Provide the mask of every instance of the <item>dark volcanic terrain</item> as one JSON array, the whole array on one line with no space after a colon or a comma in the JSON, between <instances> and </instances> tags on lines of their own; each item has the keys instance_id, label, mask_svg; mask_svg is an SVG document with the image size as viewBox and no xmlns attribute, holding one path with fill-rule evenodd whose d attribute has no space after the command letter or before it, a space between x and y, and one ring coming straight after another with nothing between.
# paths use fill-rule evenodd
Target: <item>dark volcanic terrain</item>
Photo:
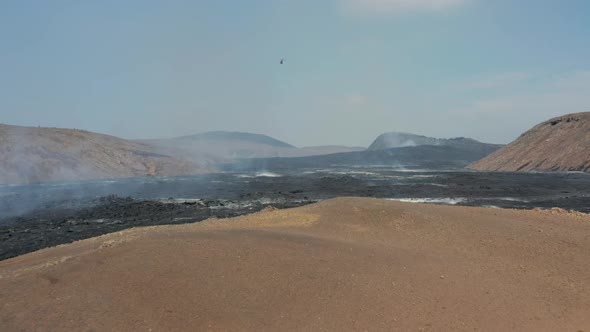
<instances>
[{"instance_id":1,"label":"dark volcanic terrain","mask_svg":"<svg viewBox=\"0 0 590 332\"><path fill-rule=\"evenodd\" d=\"M378 165L403 166L415 168L436 169L461 169L471 163L484 157L497 150L501 146L492 144L477 143L476 144L444 145L430 145L410 146L379 150L371 150L292 158L269 158L245 159L235 163L218 165L215 167L227 170L257 170L261 169L274 170L289 170L303 168L345 166L357 166Z\"/></svg>"},{"instance_id":2,"label":"dark volcanic terrain","mask_svg":"<svg viewBox=\"0 0 590 332\"><path fill-rule=\"evenodd\" d=\"M187 223L212 218L224 218L255 212L270 206L277 208L289 208L331 198L345 196L371 197L416 202L424 202L470 206L490 206L523 209L559 207L563 209L590 212L590 175L581 173L495 173L460 171L435 171L399 169L388 167L338 167L327 169L306 169L275 174L267 172L227 173L192 176L139 178L69 183L56 183L16 186L0 186L0 260L48 247L138 226Z\"/></svg>"}]
</instances>

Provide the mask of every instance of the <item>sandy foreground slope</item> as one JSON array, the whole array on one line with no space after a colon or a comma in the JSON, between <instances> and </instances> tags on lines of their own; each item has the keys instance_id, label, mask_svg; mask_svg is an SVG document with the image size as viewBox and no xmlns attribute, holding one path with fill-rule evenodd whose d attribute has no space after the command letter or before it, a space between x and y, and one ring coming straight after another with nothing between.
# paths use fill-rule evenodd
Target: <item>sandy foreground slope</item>
<instances>
[{"instance_id":1,"label":"sandy foreground slope","mask_svg":"<svg viewBox=\"0 0 590 332\"><path fill-rule=\"evenodd\" d=\"M194 224L133 229L41 251L0 262L0 325L2 331L95 331L302 330L398 330L421 331L463 330L506 331L590 331L590 216L560 211L524 211L425 205L373 199L340 198L296 209L268 211L233 219L208 221Z\"/></svg>"}]
</instances>

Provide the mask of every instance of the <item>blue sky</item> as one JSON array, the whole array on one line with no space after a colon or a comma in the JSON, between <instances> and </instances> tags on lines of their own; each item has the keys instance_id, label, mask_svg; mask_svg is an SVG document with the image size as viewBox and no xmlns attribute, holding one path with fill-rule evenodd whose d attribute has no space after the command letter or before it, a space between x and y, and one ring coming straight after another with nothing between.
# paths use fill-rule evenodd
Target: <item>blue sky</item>
<instances>
[{"instance_id":1,"label":"blue sky","mask_svg":"<svg viewBox=\"0 0 590 332\"><path fill-rule=\"evenodd\" d=\"M540 121L566 113L590 111L590 2L585 0L378 0L124 1L59 1L0 1L0 122L9 124L79 128L130 138L171 137L212 130L235 130L267 134L299 146L331 144L368 145L378 134L388 131L402 131L439 137L469 136L487 142L507 143ZM277 64L284 57L285 65Z\"/></svg>"}]
</instances>

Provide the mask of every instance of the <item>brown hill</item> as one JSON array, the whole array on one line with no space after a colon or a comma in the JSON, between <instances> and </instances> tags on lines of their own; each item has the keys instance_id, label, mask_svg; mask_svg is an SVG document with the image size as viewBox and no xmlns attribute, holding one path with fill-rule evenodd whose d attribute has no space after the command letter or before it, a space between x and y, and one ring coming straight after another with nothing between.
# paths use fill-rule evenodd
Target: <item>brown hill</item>
<instances>
[{"instance_id":1,"label":"brown hill","mask_svg":"<svg viewBox=\"0 0 590 332\"><path fill-rule=\"evenodd\" d=\"M137 228L40 251L0 262L0 325L3 331L372 331L587 331L590 325L590 270L589 249L590 216L558 210L531 211L425 205L373 199L342 198L300 208L265 212L233 219L214 220L188 225Z\"/></svg>"},{"instance_id":2,"label":"brown hill","mask_svg":"<svg viewBox=\"0 0 590 332\"><path fill-rule=\"evenodd\" d=\"M468 166L472 169L486 171L579 171L590 172L590 112L569 114L554 118L539 124L523 134L513 142L482 159Z\"/></svg>"},{"instance_id":3,"label":"brown hill","mask_svg":"<svg viewBox=\"0 0 590 332\"><path fill-rule=\"evenodd\" d=\"M85 131L70 129L25 127L0 124L0 183L27 183L49 181L75 180L126 177L156 175L173 175L197 173L205 171L198 165L183 159L162 154L156 153L151 146L114 137Z\"/></svg>"}]
</instances>

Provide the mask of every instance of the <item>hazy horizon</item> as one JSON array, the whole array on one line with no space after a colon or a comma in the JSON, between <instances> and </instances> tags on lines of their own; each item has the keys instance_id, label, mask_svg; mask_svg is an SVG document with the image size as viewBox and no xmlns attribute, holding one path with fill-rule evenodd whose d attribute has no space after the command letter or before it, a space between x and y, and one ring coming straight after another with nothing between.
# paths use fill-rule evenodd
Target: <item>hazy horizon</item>
<instances>
[{"instance_id":1,"label":"hazy horizon","mask_svg":"<svg viewBox=\"0 0 590 332\"><path fill-rule=\"evenodd\" d=\"M26 1L5 1L0 4L0 122L13 125L76 128L133 139L174 137L219 130L264 134L300 147L323 145L367 146L379 135L393 130L440 138L465 136L487 143L508 143L541 121L567 113L590 111L590 44L586 41L590 31L590 2L579 0L560 2L548 0L499 1L471 0L333 0L326 1L260 0L237 3L226 1L114 1L88 2L63 0L48 2Z\"/></svg>"}]
</instances>

